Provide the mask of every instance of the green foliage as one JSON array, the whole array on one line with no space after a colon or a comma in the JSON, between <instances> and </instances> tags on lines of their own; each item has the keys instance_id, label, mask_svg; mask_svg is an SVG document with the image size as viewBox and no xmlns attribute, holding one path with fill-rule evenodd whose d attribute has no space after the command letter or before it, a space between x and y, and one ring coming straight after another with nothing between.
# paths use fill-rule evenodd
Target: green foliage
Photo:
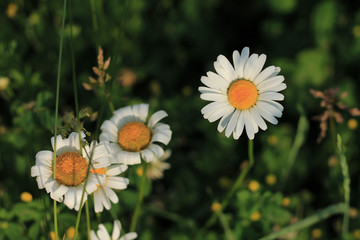
<instances>
[{"instance_id":1,"label":"green foliage","mask_svg":"<svg viewBox=\"0 0 360 240\"><path fill-rule=\"evenodd\" d=\"M312 118L321 112L320 100L312 97L308 89L323 90L330 87L339 87L341 92L349 92L342 102L351 108L359 106L360 16L359 4L351 1L270 0L234 1L206 0L202 1L148 0L71 1L73 22L67 18L65 23L63 59L61 73L58 131L64 136L80 127L88 132L87 140L97 140L100 124L112 115L108 102L112 102L115 109L131 104L142 102L150 103L150 113L163 109L170 115L165 120L174 132L169 147L172 151L171 168L165 171L163 179L146 182L144 192L144 208L140 217L137 232L141 240L163 239L180 240L194 239L211 214L211 203L224 199L238 175L248 161L246 135L236 141L217 132L215 123L210 123L202 118L200 110L206 103L199 98L200 77L214 70L213 63L220 53L230 59L233 50L249 46L252 52L267 54L266 67L272 65L281 67L288 88L284 91L284 114L276 126L269 124L266 131L259 130L255 139L255 163L227 208L223 210L223 215L236 239L257 239L294 226L289 237L299 240L312 239L311 232L315 225L322 230L323 239L340 239L343 218L338 208L330 208L331 217L322 218L319 214L328 211L332 204L343 202L345 192L351 208L359 210L359 147L359 128L349 128L347 124L350 118L359 119L345 112L341 113L344 121L336 124L336 131L341 134L348 167L346 186L341 171L345 159L335 157L329 130L324 142L315 143L321 128ZM52 208L45 190L39 190L35 179L30 176L30 169L35 163L35 156L38 151L51 149L50 139L54 132L56 79L62 15L62 1L35 1L7 0L0 3L0 78L9 78L9 83L0 86L0 239L48 239L49 232L53 231ZM120 218L125 231L130 228L131 217L136 204L140 178L135 171L138 166L133 166L123 175L131 180L128 189L117 192L120 203L111 205L113 212L97 215L92 211L93 201L89 200L92 228L103 222L110 228L114 217ZM97 66L98 46L104 48L104 59L111 57L108 85L91 92L81 86L94 76L92 67ZM59 235L63 237L67 229L75 224L75 213L59 203ZM73 44L81 124L76 121L72 77L70 40ZM222 225L218 220L215 225L203 232L201 239L211 240L227 238ZM358 239L360 217L349 215L349 231L343 239ZM258 180L260 187L255 193L246 188L250 179ZM35 198L30 202L23 202L19 195L26 190ZM80 223L81 239L85 239L86 225L84 212ZM126 71L133 73L131 85L123 85ZM255 221L250 216L259 211L261 218ZM276 177L271 185L266 179L271 174Z\"/></svg>"}]
</instances>

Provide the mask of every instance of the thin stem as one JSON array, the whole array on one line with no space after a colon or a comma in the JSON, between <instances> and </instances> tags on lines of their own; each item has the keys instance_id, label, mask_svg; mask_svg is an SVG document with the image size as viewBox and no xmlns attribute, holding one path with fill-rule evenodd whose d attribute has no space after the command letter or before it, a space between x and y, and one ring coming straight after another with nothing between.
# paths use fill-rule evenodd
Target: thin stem
<instances>
[{"instance_id":1,"label":"thin stem","mask_svg":"<svg viewBox=\"0 0 360 240\"><path fill-rule=\"evenodd\" d=\"M56 160L57 138L57 133L58 113L59 99L60 85L61 65L62 59L63 41L64 33L64 29L66 14L66 6L67 0L64 0L63 11L62 25L60 39L59 55L58 64L57 74L56 95L55 113L54 134L54 153L53 160L54 158L53 169L53 179L56 179ZM58 232L57 211L57 203L55 199L53 203L54 219L54 223L55 239L58 239Z\"/></svg>"},{"instance_id":2,"label":"thin stem","mask_svg":"<svg viewBox=\"0 0 360 240\"><path fill-rule=\"evenodd\" d=\"M239 188L247 174L253 165L254 161L253 140L249 139L248 150L249 163L246 166L239 175L237 179L233 185L230 191L222 202L221 205L221 209L224 210L228 204L228 203L233 196L234 194ZM213 225L218 217L216 213L214 212L210 218L205 224L203 228L199 231L195 238L196 239L200 238L201 234L207 229Z\"/></svg>"},{"instance_id":3,"label":"thin stem","mask_svg":"<svg viewBox=\"0 0 360 240\"><path fill-rule=\"evenodd\" d=\"M277 239L282 236L284 236L292 232L296 232L300 230L304 229L332 216L332 215L342 213L344 212L345 207L343 203L338 203L340 204L331 205L324 209L300 221L282 229L276 232L274 232L260 239L261 240L266 240Z\"/></svg>"},{"instance_id":4,"label":"thin stem","mask_svg":"<svg viewBox=\"0 0 360 240\"><path fill-rule=\"evenodd\" d=\"M92 20L94 31L97 32L98 28L97 18L96 11L95 0L90 0L90 3L92 15Z\"/></svg>"},{"instance_id":5,"label":"thin stem","mask_svg":"<svg viewBox=\"0 0 360 240\"><path fill-rule=\"evenodd\" d=\"M90 219L89 208L88 201L86 201L85 204L86 217L87 229L87 234L89 240L90 238L90 233L91 229L90 224Z\"/></svg>"},{"instance_id":6,"label":"thin stem","mask_svg":"<svg viewBox=\"0 0 360 240\"><path fill-rule=\"evenodd\" d=\"M219 218L221 224L224 230L226 239L229 240L235 240L235 239L231 230L229 226L228 220L227 220L225 215L223 213L221 209L220 208L218 212L217 210L217 214Z\"/></svg>"},{"instance_id":7,"label":"thin stem","mask_svg":"<svg viewBox=\"0 0 360 240\"><path fill-rule=\"evenodd\" d=\"M330 129L332 142L332 146L335 151L335 156L337 153L337 140L336 136L337 134L336 127L334 114L332 109L328 110L330 111L330 115L329 119L330 123Z\"/></svg>"},{"instance_id":8,"label":"thin stem","mask_svg":"<svg viewBox=\"0 0 360 240\"><path fill-rule=\"evenodd\" d=\"M342 232L342 239L346 239L347 234L348 236L349 222L349 218L350 198L350 178L348 168L348 166L343 148L342 139L340 135L338 133L337 138L337 146L339 157L341 167L344 180L343 179L344 199L344 207L345 205Z\"/></svg>"},{"instance_id":9,"label":"thin stem","mask_svg":"<svg viewBox=\"0 0 360 240\"><path fill-rule=\"evenodd\" d=\"M134 213L132 219L130 227L130 232L134 232L136 229L137 222L140 214L142 202L143 202L144 189L146 180L146 176L147 164L144 160L142 165L143 167L143 172L141 180L140 188L139 190L138 199Z\"/></svg>"}]
</instances>

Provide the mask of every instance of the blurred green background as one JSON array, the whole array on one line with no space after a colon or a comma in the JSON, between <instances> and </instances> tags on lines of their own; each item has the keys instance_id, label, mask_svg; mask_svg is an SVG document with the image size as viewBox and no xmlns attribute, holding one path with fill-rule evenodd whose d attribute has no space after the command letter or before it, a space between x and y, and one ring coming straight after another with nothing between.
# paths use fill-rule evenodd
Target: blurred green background
<instances>
[{"instance_id":1,"label":"blurred green background","mask_svg":"<svg viewBox=\"0 0 360 240\"><path fill-rule=\"evenodd\" d=\"M80 108L90 107L93 112L99 111L103 104L102 97L84 89L82 85L93 73L99 45L103 48L105 58L112 57L109 72L112 78L111 98L116 108L139 102L150 103L151 112L163 109L170 115L165 121L171 126L173 137L169 145L172 155L168 160L172 168L164 172L164 178L148 184L145 208L138 227L139 239L160 239L183 240L192 239L211 214L212 201L223 199L247 158L247 139L245 134L237 141L218 133L216 129L217 123L210 123L201 116L200 109L208 103L201 100L197 88L202 85L199 79L209 71L214 71L213 63L220 53L231 59L233 51L249 46L251 53L267 54L266 66L280 66L288 87L284 92L284 113L277 126L270 125L266 132L260 131L255 138L255 165L225 213L236 239L257 239L303 218L329 205L343 201L342 176L340 166L332 148L329 134L319 145L316 140L320 132L319 123L311 118L323 112L319 101L308 92L310 88L321 90L331 87L339 87L341 92L347 91L348 95L343 101L348 107L357 107L359 102L360 52L360 2L353 1L267 0L239 1L204 0L200 1L188 0L80 0L71 2L73 25L69 22L69 11L66 19L61 77L59 112L61 116L70 111L75 111L74 106L70 42L72 33ZM54 119L56 81L63 1L32 0L2 0L0 6L0 239L46 239L45 234L52 228L51 203L45 191L37 188L35 179L30 177L30 168L35 162L35 155L38 151L51 148L50 141ZM336 125L344 140L351 180L351 213L349 239L360 239L359 198L359 129L348 124L351 115L344 111L344 122ZM338 215L287 237L285 239L340 239L342 216ZM119 193L120 203L113 207L124 228L128 229L136 198L138 178L135 172L136 167L131 167L126 174L131 182L128 189ZM75 224L75 213L63 207L60 214L60 229L62 233ZM203 239L225 239L220 223L205 232ZM97 122L85 117L84 127L96 138ZM104 212L99 219L92 212L94 229L99 222L112 222L111 214ZM35 200L27 203L20 200L21 192L30 192ZM292 148L297 131L303 140L298 149ZM108 107L98 119L100 123L112 115ZM253 180L260 184L255 190L247 186ZM303 120L298 126L300 115Z\"/></svg>"}]
</instances>

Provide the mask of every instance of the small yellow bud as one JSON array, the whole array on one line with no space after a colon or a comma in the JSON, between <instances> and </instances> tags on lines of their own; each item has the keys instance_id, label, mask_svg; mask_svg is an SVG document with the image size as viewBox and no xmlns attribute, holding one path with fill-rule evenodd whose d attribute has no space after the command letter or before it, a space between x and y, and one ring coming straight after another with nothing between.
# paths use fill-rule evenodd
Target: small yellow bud
<instances>
[{"instance_id":1,"label":"small yellow bud","mask_svg":"<svg viewBox=\"0 0 360 240\"><path fill-rule=\"evenodd\" d=\"M219 180L219 185L224 188L229 188L231 186L231 182L229 178L225 177L220 177Z\"/></svg>"},{"instance_id":2,"label":"small yellow bud","mask_svg":"<svg viewBox=\"0 0 360 240\"><path fill-rule=\"evenodd\" d=\"M354 238L359 239L360 239L360 229L355 229L357 230L354 230L353 234Z\"/></svg>"},{"instance_id":3,"label":"small yellow bud","mask_svg":"<svg viewBox=\"0 0 360 240\"><path fill-rule=\"evenodd\" d=\"M252 192L254 192L258 190L260 186L259 182L255 181L257 180L253 180L249 182L248 187Z\"/></svg>"},{"instance_id":4,"label":"small yellow bud","mask_svg":"<svg viewBox=\"0 0 360 240\"><path fill-rule=\"evenodd\" d=\"M286 197L284 197L282 201L282 205L286 207L289 206L291 201L290 202L290 198Z\"/></svg>"},{"instance_id":5,"label":"small yellow bud","mask_svg":"<svg viewBox=\"0 0 360 240\"><path fill-rule=\"evenodd\" d=\"M56 238L55 232L51 231L50 234L50 236L51 240L55 240Z\"/></svg>"},{"instance_id":6,"label":"small yellow bud","mask_svg":"<svg viewBox=\"0 0 360 240\"><path fill-rule=\"evenodd\" d=\"M270 136L269 136L267 140L269 144L270 145L274 146L278 144L278 137L276 135L272 135Z\"/></svg>"},{"instance_id":7,"label":"small yellow bud","mask_svg":"<svg viewBox=\"0 0 360 240\"><path fill-rule=\"evenodd\" d=\"M259 221L261 218L261 213L258 211L254 212L250 215L250 220L253 221Z\"/></svg>"},{"instance_id":8,"label":"small yellow bud","mask_svg":"<svg viewBox=\"0 0 360 240\"><path fill-rule=\"evenodd\" d=\"M322 230L318 228L314 229L313 228L311 235L312 233L312 237L315 239L318 239L322 237Z\"/></svg>"},{"instance_id":9,"label":"small yellow bud","mask_svg":"<svg viewBox=\"0 0 360 240\"><path fill-rule=\"evenodd\" d=\"M75 232L75 228L72 226L68 228L66 232L67 237L71 239L74 237Z\"/></svg>"},{"instance_id":10,"label":"small yellow bud","mask_svg":"<svg viewBox=\"0 0 360 240\"><path fill-rule=\"evenodd\" d=\"M143 167L141 166L136 169L136 174L141 177L143 174Z\"/></svg>"},{"instance_id":11,"label":"small yellow bud","mask_svg":"<svg viewBox=\"0 0 360 240\"><path fill-rule=\"evenodd\" d=\"M218 202L213 202L211 206L211 210L214 212L217 212L221 210L221 204Z\"/></svg>"},{"instance_id":12,"label":"small yellow bud","mask_svg":"<svg viewBox=\"0 0 360 240\"><path fill-rule=\"evenodd\" d=\"M14 18L16 16L18 9L18 5L15 3L9 3L9 4L6 11L6 15L10 18Z\"/></svg>"},{"instance_id":13,"label":"small yellow bud","mask_svg":"<svg viewBox=\"0 0 360 240\"><path fill-rule=\"evenodd\" d=\"M273 185L277 182L277 178L276 175L272 174L269 174L267 175L265 180L268 185Z\"/></svg>"},{"instance_id":14,"label":"small yellow bud","mask_svg":"<svg viewBox=\"0 0 360 240\"><path fill-rule=\"evenodd\" d=\"M20 199L24 202L31 202L33 199L32 195L28 192L23 192L22 194L21 192Z\"/></svg>"},{"instance_id":15,"label":"small yellow bud","mask_svg":"<svg viewBox=\"0 0 360 240\"><path fill-rule=\"evenodd\" d=\"M0 90L5 90L8 86L10 82L10 79L7 77L0 77Z\"/></svg>"},{"instance_id":16,"label":"small yellow bud","mask_svg":"<svg viewBox=\"0 0 360 240\"><path fill-rule=\"evenodd\" d=\"M358 127L358 123L356 119L352 118L348 120L347 125L350 130L354 130Z\"/></svg>"},{"instance_id":17,"label":"small yellow bud","mask_svg":"<svg viewBox=\"0 0 360 240\"><path fill-rule=\"evenodd\" d=\"M351 218L355 218L358 217L358 210L357 209L352 207L352 208L349 209L349 215Z\"/></svg>"}]
</instances>

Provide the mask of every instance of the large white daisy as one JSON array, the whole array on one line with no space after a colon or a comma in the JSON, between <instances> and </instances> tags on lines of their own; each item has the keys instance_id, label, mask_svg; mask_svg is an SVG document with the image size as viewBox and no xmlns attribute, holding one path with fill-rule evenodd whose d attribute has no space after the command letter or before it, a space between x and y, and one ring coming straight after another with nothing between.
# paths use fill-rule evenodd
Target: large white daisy
<instances>
[{"instance_id":1,"label":"large white daisy","mask_svg":"<svg viewBox=\"0 0 360 240\"><path fill-rule=\"evenodd\" d=\"M36 177L39 189L45 188L50 195L51 198L59 202L65 201L63 202L71 209L79 210L85 182L87 174L89 174L87 183L85 189L83 204L87 199L87 195L92 193L97 189L97 185L104 183L106 176L88 171L90 155L95 168L103 168L110 165L109 152L106 151L106 147L102 144L97 144L94 142L89 146L83 147L81 152L80 150L79 133L73 132L65 140L58 134L56 141L56 179L53 178L54 160L54 152L46 150L38 152L36 155L36 163L31 169L31 176ZM85 134L81 132L81 141L85 142ZM51 138L52 147L54 150L54 137Z\"/></svg>"},{"instance_id":2,"label":"large white daisy","mask_svg":"<svg viewBox=\"0 0 360 240\"><path fill-rule=\"evenodd\" d=\"M98 185L97 190L93 192L94 198L94 206L95 212L102 212L104 208L108 210L110 209L111 205L110 201L116 204L118 201L118 197L116 193L112 189L122 190L127 188L129 181L127 178L117 176L127 170L127 165L121 164L117 164L102 168L97 168L96 164L94 164L94 169L90 170L91 172L106 176L104 183Z\"/></svg>"},{"instance_id":3,"label":"large white daisy","mask_svg":"<svg viewBox=\"0 0 360 240\"><path fill-rule=\"evenodd\" d=\"M168 115L166 112L162 110L155 112L146 123L149 105L147 104L138 104L121 108L115 111L113 117L109 120L104 121L101 127L100 141L109 142L113 153L112 163L123 163L129 165L141 163L141 158L147 162L151 161L156 157L160 158L164 153L164 151L160 144L167 145L171 138L172 132L170 129L169 125L158 122Z\"/></svg>"},{"instance_id":4,"label":"large white daisy","mask_svg":"<svg viewBox=\"0 0 360 240\"><path fill-rule=\"evenodd\" d=\"M209 71L206 76L202 76L201 81L206 87L203 86L199 87L201 100L213 101L200 110L205 118L212 122L220 119L217 130L221 133L225 128L225 136L228 137L233 134L234 139L239 139L245 127L248 139L253 139L259 128L266 131L267 125L264 119L273 124L277 124L278 120L274 117L282 117L283 106L275 101L280 101L284 99L284 95L278 92L286 88L283 76L279 75L280 67L270 66L262 70L266 59L266 55L253 54L249 57L249 47L244 47L240 55L238 51L233 51L233 66L226 57L220 54L214 64L216 73Z\"/></svg>"},{"instance_id":5,"label":"large white daisy","mask_svg":"<svg viewBox=\"0 0 360 240\"><path fill-rule=\"evenodd\" d=\"M99 224L97 233L96 234L94 230L91 230L90 235L90 239L93 240L132 240L137 238L137 233L134 232L128 233L120 237L120 234L122 229L121 224L119 220L115 220L113 229L111 237L107 230L103 224Z\"/></svg>"}]
</instances>

